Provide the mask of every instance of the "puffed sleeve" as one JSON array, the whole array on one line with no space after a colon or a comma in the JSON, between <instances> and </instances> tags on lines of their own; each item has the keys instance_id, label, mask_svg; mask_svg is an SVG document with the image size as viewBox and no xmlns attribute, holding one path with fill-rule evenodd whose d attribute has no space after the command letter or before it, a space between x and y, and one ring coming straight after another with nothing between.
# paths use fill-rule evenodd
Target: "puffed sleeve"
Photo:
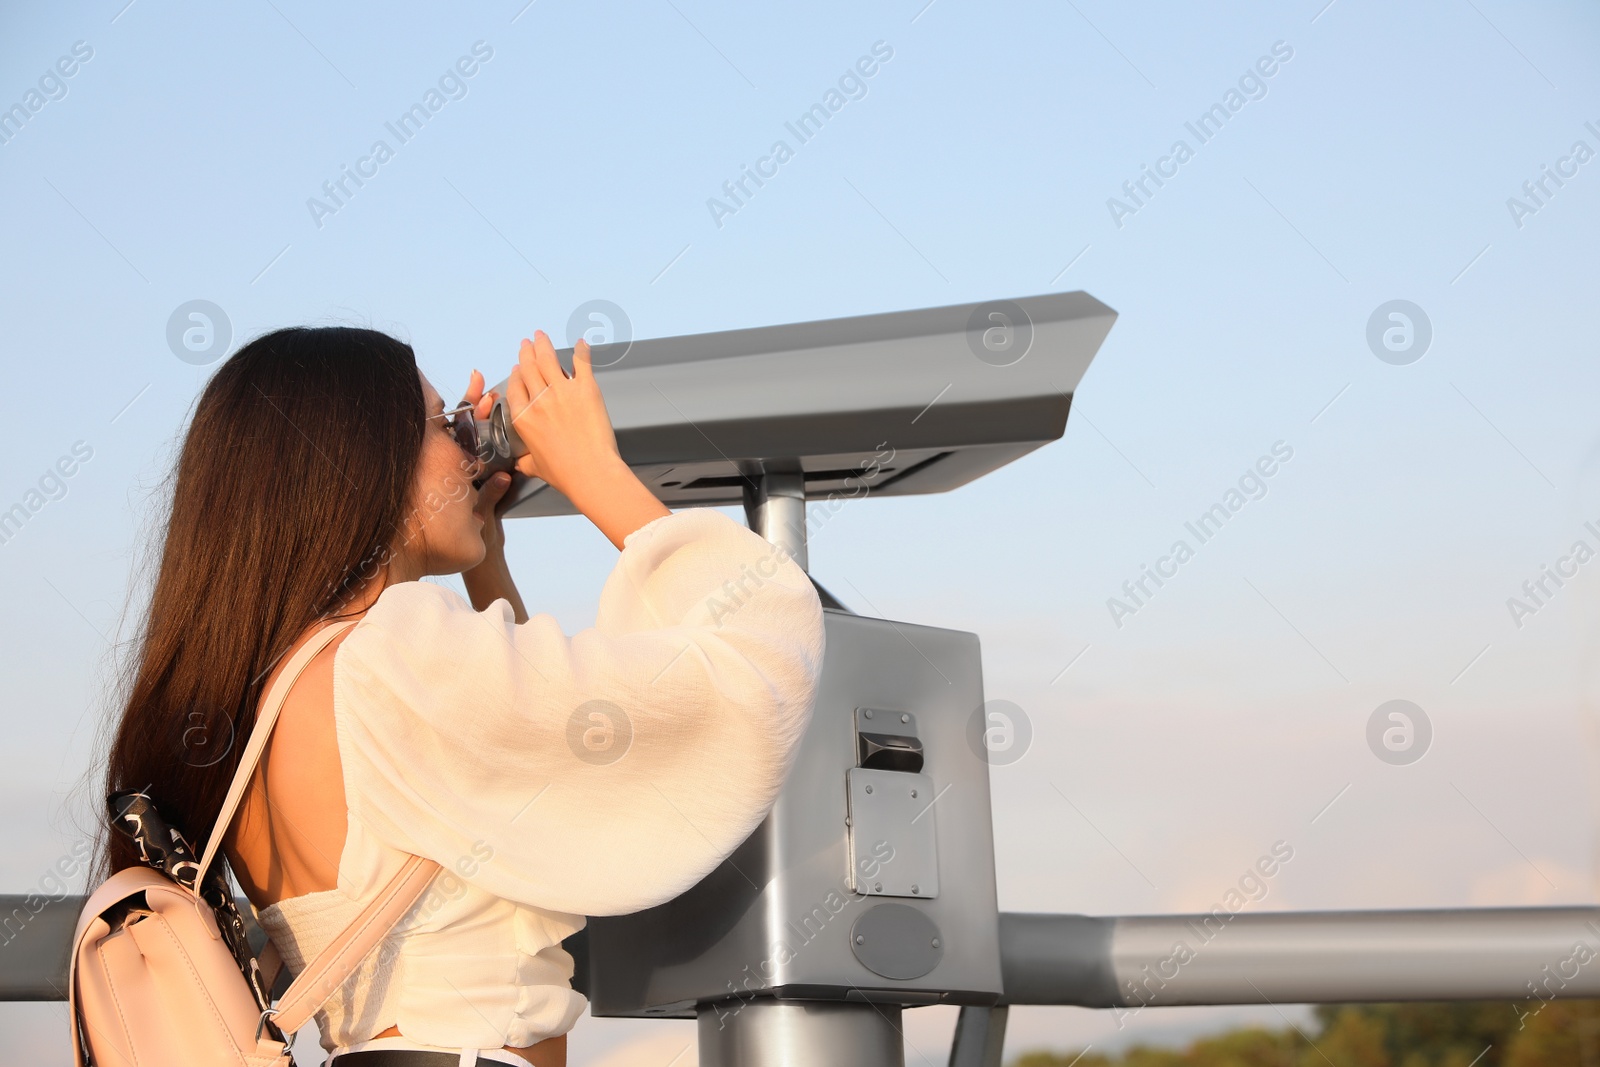
<instances>
[{"instance_id":1,"label":"puffed sleeve","mask_svg":"<svg viewBox=\"0 0 1600 1067\"><path fill-rule=\"evenodd\" d=\"M548 613L518 624L504 599L479 612L454 592L429 582L399 583L388 588L340 646L335 659L335 719L350 817L382 842L470 873L467 880L500 897L549 910L590 915L626 914L669 900L699 880L738 847L771 808L809 720L824 651L821 605L807 575L788 555L719 511L691 508L655 519L629 536L601 592L595 626L568 637Z\"/></svg>"}]
</instances>

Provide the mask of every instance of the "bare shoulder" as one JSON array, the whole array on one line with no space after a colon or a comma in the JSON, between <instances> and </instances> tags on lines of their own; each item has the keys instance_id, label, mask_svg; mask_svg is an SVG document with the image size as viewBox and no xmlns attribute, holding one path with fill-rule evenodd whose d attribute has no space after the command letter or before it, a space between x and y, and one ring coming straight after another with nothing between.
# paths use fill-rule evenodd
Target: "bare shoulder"
<instances>
[{"instance_id":1,"label":"bare shoulder","mask_svg":"<svg viewBox=\"0 0 1600 1067\"><path fill-rule=\"evenodd\" d=\"M270 766L273 754L292 753L292 759L277 761L279 766L269 769L268 786L284 780L297 781L317 777L331 770L337 782L338 754L334 743L333 702L334 667L338 649L353 631L352 626L336 637L309 662L287 694L263 761ZM291 655L317 631L312 631L296 643ZM275 681L275 676L263 690L263 697Z\"/></svg>"},{"instance_id":2,"label":"bare shoulder","mask_svg":"<svg viewBox=\"0 0 1600 1067\"><path fill-rule=\"evenodd\" d=\"M328 643L306 666L287 694L268 749L282 737L292 721L306 718L308 712L313 718L320 711L332 712L332 685L335 659L339 648L355 628L351 626ZM317 627L304 633L281 658L262 688L259 698L263 700L278 682L289 661L323 627Z\"/></svg>"}]
</instances>

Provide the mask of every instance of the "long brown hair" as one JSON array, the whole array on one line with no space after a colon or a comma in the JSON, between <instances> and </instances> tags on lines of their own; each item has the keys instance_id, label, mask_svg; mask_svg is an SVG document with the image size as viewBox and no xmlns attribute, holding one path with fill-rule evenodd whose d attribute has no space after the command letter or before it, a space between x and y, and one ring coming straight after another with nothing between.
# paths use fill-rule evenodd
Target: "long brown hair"
<instances>
[{"instance_id":1,"label":"long brown hair","mask_svg":"<svg viewBox=\"0 0 1600 1067\"><path fill-rule=\"evenodd\" d=\"M109 750L104 793L140 789L151 797L166 822L181 829L197 851L204 847L251 729L264 682L276 662L315 621L335 616L357 587L380 571L404 518L422 440L426 409L412 347L380 332L348 327L284 328L248 342L222 364L204 389L180 451L148 610L134 640L125 703ZM101 874L138 864L137 852L121 834L102 834Z\"/></svg>"}]
</instances>

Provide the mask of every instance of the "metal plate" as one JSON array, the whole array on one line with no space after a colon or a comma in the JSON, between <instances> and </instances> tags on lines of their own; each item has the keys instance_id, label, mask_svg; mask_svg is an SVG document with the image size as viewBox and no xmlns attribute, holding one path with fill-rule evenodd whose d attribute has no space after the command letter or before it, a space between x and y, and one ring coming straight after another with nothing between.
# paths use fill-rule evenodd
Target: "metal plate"
<instances>
[{"instance_id":1,"label":"metal plate","mask_svg":"<svg viewBox=\"0 0 1600 1067\"><path fill-rule=\"evenodd\" d=\"M943 954L943 942L937 925L914 906L894 903L886 903L873 906L856 921L851 934L851 947L857 959L870 970L883 977L899 980L915 979L927 974L937 966Z\"/></svg>"},{"instance_id":2,"label":"metal plate","mask_svg":"<svg viewBox=\"0 0 1600 1067\"><path fill-rule=\"evenodd\" d=\"M851 889L864 895L933 898L939 894L934 781L927 775L855 767L847 771L850 871Z\"/></svg>"}]
</instances>

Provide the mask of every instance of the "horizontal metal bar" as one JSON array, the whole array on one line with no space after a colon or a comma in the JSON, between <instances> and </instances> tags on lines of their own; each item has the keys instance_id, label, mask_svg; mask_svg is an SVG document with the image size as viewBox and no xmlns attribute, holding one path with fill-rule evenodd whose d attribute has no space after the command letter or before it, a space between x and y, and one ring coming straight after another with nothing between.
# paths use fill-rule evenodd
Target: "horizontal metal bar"
<instances>
[{"instance_id":1,"label":"horizontal metal bar","mask_svg":"<svg viewBox=\"0 0 1600 1067\"><path fill-rule=\"evenodd\" d=\"M1600 997L1600 907L1532 908L1279 913L1106 917L1057 914L1002 913L999 922L1005 1004L1068 1005L1098 1008L1219 1004ZM0 1001L65 1000L68 947L84 897L48 898L0 894ZM254 944L264 940L242 908Z\"/></svg>"},{"instance_id":2,"label":"horizontal metal bar","mask_svg":"<svg viewBox=\"0 0 1600 1067\"><path fill-rule=\"evenodd\" d=\"M69 954L78 918L87 898L81 894L56 898L33 893L25 895L0 895L0 1001L66 1001ZM254 920L248 901L239 896L236 900L250 944L258 951L265 945L266 937Z\"/></svg>"},{"instance_id":3,"label":"horizontal metal bar","mask_svg":"<svg viewBox=\"0 0 1600 1067\"><path fill-rule=\"evenodd\" d=\"M1531 908L1231 914L1113 917L1004 913L999 917L1005 1004L1071 1005L1099 1008L1136 1008L1145 1006L1600 997L1600 907Z\"/></svg>"},{"instance_id":4,"label":"horizontal metal bar","mask_svg":"<svg viewBox=\"0 0 1600 1067\"><path fill-rule=\"evenodd\" d=\"M68 959L77 920L86 898L82 896L48 897L36 893L24 895L0 895L0 1001L35 1001L66 1000Z\"/></svg>"}]
</instances>

